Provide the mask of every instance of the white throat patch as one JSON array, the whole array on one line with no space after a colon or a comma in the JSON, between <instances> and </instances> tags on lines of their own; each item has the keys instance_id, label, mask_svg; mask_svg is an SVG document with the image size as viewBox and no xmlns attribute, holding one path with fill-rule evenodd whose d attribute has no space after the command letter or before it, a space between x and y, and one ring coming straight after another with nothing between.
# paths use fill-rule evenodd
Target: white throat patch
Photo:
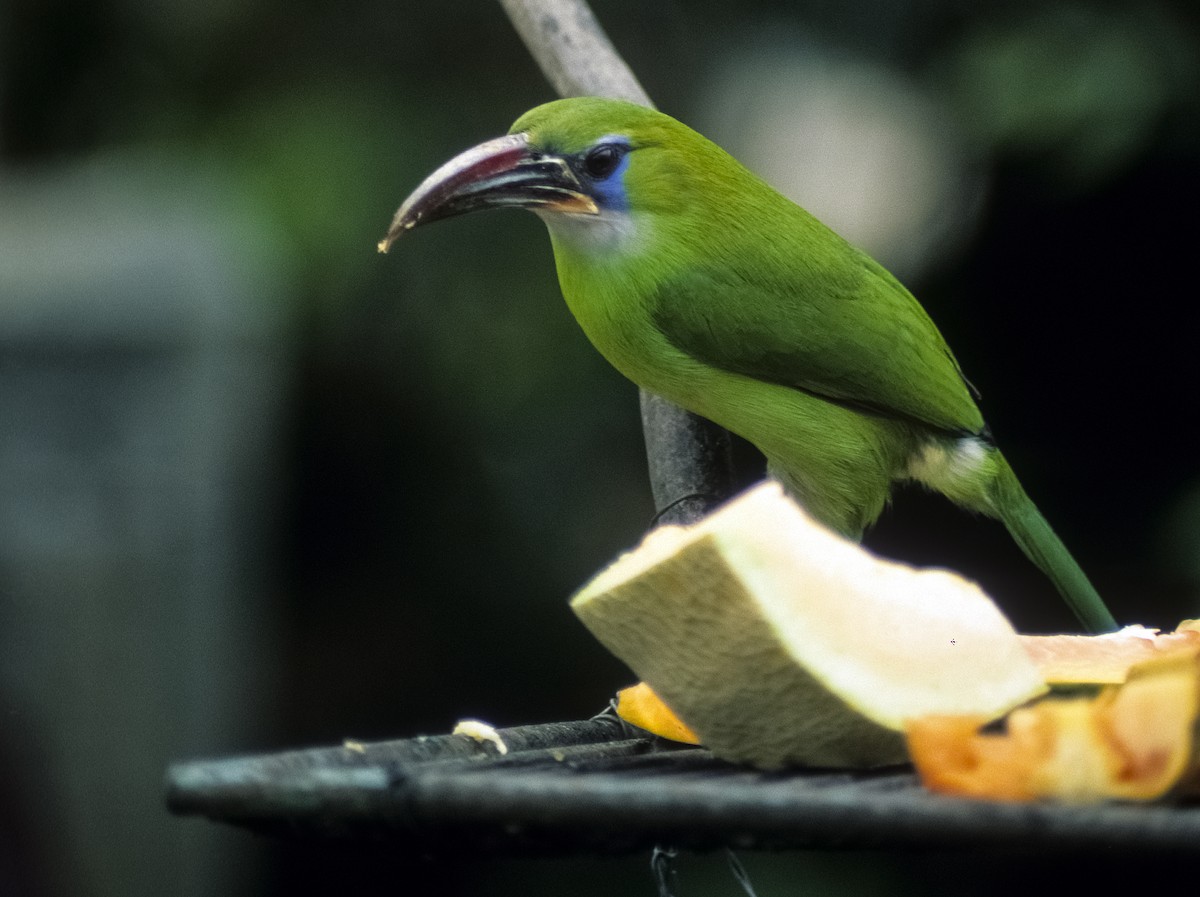
<instances>
[{"instance_id":1,"label":"white throat patch","mask_svg":"<svg viewBox=\"0 0 1200 897\"><path fill-rule=\"evenodd\" d=\"M643 244L644 234L638 233L645 228L627 211L603 210L597 214L576 214L534 209L535 213L543 220L556 238L578 252L585 254L624 254Z\"/></svg>"}]
</instances>

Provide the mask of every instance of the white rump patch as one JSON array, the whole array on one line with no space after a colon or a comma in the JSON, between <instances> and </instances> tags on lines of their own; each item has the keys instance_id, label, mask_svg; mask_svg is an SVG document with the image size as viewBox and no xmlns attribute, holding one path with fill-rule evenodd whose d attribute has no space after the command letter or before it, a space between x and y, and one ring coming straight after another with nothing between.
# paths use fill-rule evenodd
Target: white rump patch
<instances>
[{"instance_id":1,"label":"white rump patch","mask_svg":"<svg viewBox=\"0 0 1200 897\"><path fill-rule=\"evenodd\" d=\"M960 484L970 481L977 475L988 456L989 447L977 437L964 437L954 441L931 441L922 446L909 460L907 472L909 477L943 493L954 493Z\"/></svg>"}]
</instances>

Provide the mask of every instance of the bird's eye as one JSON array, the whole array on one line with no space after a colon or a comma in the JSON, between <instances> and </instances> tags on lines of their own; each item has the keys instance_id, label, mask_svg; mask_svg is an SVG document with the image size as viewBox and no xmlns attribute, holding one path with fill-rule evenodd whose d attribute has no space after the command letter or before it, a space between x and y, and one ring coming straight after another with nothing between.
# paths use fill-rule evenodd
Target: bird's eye
<instances>
[{"instance_id":1,"label":"bird's eye","mask_svg":"<svg viewBox=\"0 0 1200 897\"><path fill-rule=\"evenodd\" d=\"M604 179L613 173L619 165L622 155L619 148L611 144L600 144L589 151L584 160L584 168L589 176L596 179Z\"/></svg>"}]
</instances>

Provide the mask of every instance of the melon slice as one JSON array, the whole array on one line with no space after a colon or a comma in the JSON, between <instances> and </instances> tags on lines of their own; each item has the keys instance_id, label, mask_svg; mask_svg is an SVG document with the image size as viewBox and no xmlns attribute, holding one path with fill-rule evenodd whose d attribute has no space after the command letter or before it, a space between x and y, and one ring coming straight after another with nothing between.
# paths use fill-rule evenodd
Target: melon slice
<instances>
[{"instance_id":1,"label":"melon slice","mask_svg":"<svg viewBox=\"0 0 1200 897\"><path fill-rule=\"evenodd\" d=\"M868 767L907 760L902 731L905 719L951 714L993 719L1047 689L1006 618L976 585L948 571L916 569L878 558L813 521L772 482L749 491L691 528L661 527L590 582L571 601L572 608L594 635L649 686L697 738L718 756L764 768L801 765Z\"/></svg>"},{"instance_id":2,"label":"melon slice","mask_svg":"<svg viewBox=\"0 0 1200 897\"><path fill-rule=\"evenodd\" d=\"M1200 623L1185 619L1174 632L1166 633L1136 625L1126 627L1116 632L1095 636L1069 635L1035 636L1021 636L1024 647L1047 682L1052 685L1087 684L1120 684L1127 680L1132 669L1137 665L1191 646L1200 645Z\"/></svg>"},{"instance_id":3,"label":"melon slice","mask_svg":"<svg viewBox=\"0 0 1200 897\"><path fill-rule=\"evenodd\" d=\"M909 721L909 748L923 783L932 790L969 797L1016 801L1053 800L1075 803L1092 803L1105 800L1150 801L1173 795L1200 794L1200 645L1184 643L1131 667L1122 685L1108 686L1093 698L1047 699L1016 710L1006 719L1003 732L980 731L981 720L967 717L931 717Z\"/></svg>"}]
</instances>

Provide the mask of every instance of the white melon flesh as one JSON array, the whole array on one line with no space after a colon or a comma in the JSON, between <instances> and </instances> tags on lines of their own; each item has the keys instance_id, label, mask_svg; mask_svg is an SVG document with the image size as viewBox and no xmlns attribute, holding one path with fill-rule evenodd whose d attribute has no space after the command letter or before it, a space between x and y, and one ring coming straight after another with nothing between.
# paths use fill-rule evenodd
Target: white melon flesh
<instances>
[{"instance_id":1,"label":"white melon flesh","mask_svg":"<svg viewBox=\"0 0 1200 897\"><path fill-rule=\"evenodd\" d=\"M571 601L574 611L599 640L643 679L716 755L767 769L791 765L874 766L906 760L901 730L906 719L938 714L973 714L992 719L1046 690L1044 683L1006 618L976 585L948 571L916 569L878 558L813 521L774 483L755 488L691 528L662 527L590 582Z\"/></svg>"}]
</instances>

